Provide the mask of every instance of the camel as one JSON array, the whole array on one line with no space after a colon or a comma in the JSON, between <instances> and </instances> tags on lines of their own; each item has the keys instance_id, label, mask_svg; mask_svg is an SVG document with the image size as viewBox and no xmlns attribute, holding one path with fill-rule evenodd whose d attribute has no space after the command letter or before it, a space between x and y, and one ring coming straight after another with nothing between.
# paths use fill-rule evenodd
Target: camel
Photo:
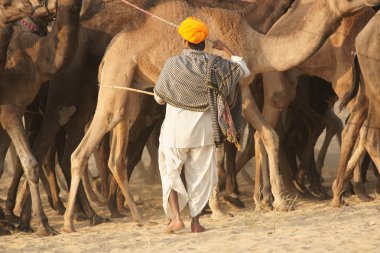
<instances>
[{"instance_id":1,"label":"camel","mask_svg":"<svg viewBox=\"0 0 380 253\"><path fill-rule=\"evenodd\" d=\"M242 86L244 116L258 131L270 156L270 169L273 175L279 175L277 162L278 139L274 131L263 121L250 93L248 84L253 80L255 74L270 71L283 71L299 64L321 47L324 41L334 30L333 29L343 16L354 12L368 5L376 4L378 2L358 1L346 1L337 3L329 1L313 1L306 15L311 19L298 22L300 26L294 34L286 36L275 37L262 35L251 28L240 15L232 11L209 8L197 2L167 1L157 2L154 8L147 8L154 14L177 23L189 16L194 15L203 19L208 23L211 29L211 39L218 38L227 41L229 47L245 58L252 71L251 77ZM148 19L136 29L127 29L115 36L104 56L99 69L99 85L122 85L128 87L133 83L136 88L144 88L144 84L148 83L152 86L157 79L160 71L165 61L169 56L180 52L180 43L171 48L167 46L168 41L179 41L175 29L169 29L163 24L152 19ZM127 201L131 201L124 165L125 144L128 140L128 131L118 123L127 118L128 127L135 119L139 108L136 108L138 95L112 89L100 87L97 108L92 122L85 136L71 157L71 164L72 178L67 208L65 213L63 230L67 232L74 232L73 215L75 199L80 180L89 157L103 137L107 132L116 127L114 131L109 166ZM275 196L274 204L284 208L284 203L279 186L279 177L273 177L272 184L272 190ZM158 30L167 30L165 36L166 40L158 40L151 37ZM141 219L134 206L130 211L137 221ZM177 13L167 13L168 9L175 9ZM279 50L289 54L281 55ZM132 41L141 41L138 45ZM124 54L126 57L116 57Z\"/></svg>"},{"instance_id":2,"label":"camel","mask_svg":"<svg viewBox=\"0 0 380 253\"><path fill-rule=\"evenodd\" d=\"M362 31L358 35L355 41L355 47L357 54L357 59L354 63L354 67L357 71L351 91L344 102L343 107L353 98L354 107L344 129L342 141L342 149L336 179L333 184L333 189L334 197L332 201L332 206L339 207L344 204L342 189L345 183L352 177L352 173L357 164L367 151L378 170L380 168L379 137L380 122L378 117L379 113L379 88L378 84L380 80L379 74L380 66L378 57L380 32L379 26L380 22L380 13L378 13L370 20ZM358 142L357 148L353 151L356 142ZM351 153L352 155L349 161Z\"/></svg>"},{"instance_id":3,"label":"camel","mask_svg":"<svg viewBox=\"0 0 380 253\"><path fill-rule=\"evenodd\" d=\"M27 0L6 0L0 2L1 7L0 10L0 36L1 40L0 47L0 76L3 75L7 59L8 50L11 40L13 33L13 27L14 23L24 18L33 15L34 9L31 3ZM14 230L14 227L8 223L4 221L5 215L0 207L0 235L10 234L10 230ZM4 167L4 163L3 162L0 167L0 177L3 173Z\"/></svg>"},{"instance_id":4,"label":"camel","mask_svg":"<svg viewBox=\"0 0 380 253\"><path fill-rule=\"evenodd\" d=\"M341 24L337 31L330 37L319 51L309 59L299 65L297 69L293 69L284 73L263 73L264 97L264 101L263 118L274 128L281 112L293 100L298 77L305 73L319 77L332 83L335 91L341 98L351 85L351 68L350 63L353 57L349 52L353 51L355 37L373 15L373 10L368 8L359 12L353 16L343 19ZM260 180L256 180L254 198L257 207L264 206L271 206L271 192L264 188L261 195L261 187ZM255 141L257 146L256 155L256 178L261 178L261 157L266 157L265 150L262 146L258 133L256 133ZM289 34L289 26L281 25L281 19L285 20L289 17L290 21L293 17L289 11L289 14L283 16L270 31L269 34ZM303 13L305 6L302 4L291 10L297 13ZM263 151L258 157L259 150ZM272 179L272 173L269 173ZM267 170L265 166L262 168ZM263 194L263 199L260 198Z\"/></svg>"},{"instance_id":5,"label":"camel","mask_svg":"<svg viewBox=\"0 0 380 253\"><path fill-rule=\"evenodd\" d=\"M33 148L36 158L39 163L43 161L57 132L62 127L61 116L63 110L71 108L75 108L75 112L71 117L67 125L68 130L67 135L68 142L65 148L65 153L62 164L67 179L70 180L70 158L71 154L78 145L84 134L84 128L95 109L98 89L97 86L97 69L106 48L109 42L115 34L123 29L126 23L133 26L132 20L141 20L142 23L146 17L141 13L118 1L108 1L104 3L97 0L84 1L81 17L81 27L79 45L77 56L68 69L52 81L50 81L47 107L44 117L44 121L34 144ZM294 0L288 0L279 2L275 2L266 0L259 0L254 3L246 4L227 1L229 8L235 8L245 9L242 14L251 25L263 31L267 31L272 24L281 16ZM82 187L80 187L79 202L85 202L85 195ZM102 176L103 193L106 192L107 183L104 176ZM109 17L111 14L113 22L104 23L104 18ZM142 6L148 1L132 1ZM112 10L118 10L116 13Z\"/></svg>"},{"instance_id":6,"label":"camel","mask_svg":"<svg viewBox=\"0 0 380 253\"><path fill-rule=\"evenodd\" d=\"M54 229L49 226L47 218L43 210L38 187L39 175L39 165L33 155L24 130L22 122L22 116L26 106L34 99L41 85L56 75L69 64L73 57L78 37L79 15L81 4L81 0L60 0L58 4L57 17L51 32L48 36L41 38L35 35L26 35L22 33L15 33L10 45L10 49L4 72L0 80L0 92L1 96L0 117L1 124L3 128L1 131L1 139L2 149L1 158L4 159L5 153L11 139L25 171L32 199L32 205L33 213L36 218L37 229L36 233L41 236L46 235L53 235L57 233Z\"/></svg>"},{"instance_id":7,"label":"camel","mask_svg":"<svg viewBox=\"0 0 380 253\"><path fill-rule=\"evenodd\" d=\"M293 183L298 190L304 194L310 193L315 197L322 199L327 197L326 193L320 189L321 185L320 181L321 177L317 170L314 155L314 146L319 136L325 127L323 116L326 112L336 101L337 97L330 84L322 79L314 77L307 77L301 76L300 84L297 88L297 98L287 107L286 120L291 122L286 124L286 128L285 139L281 141L284 151L288 157L288 161L292 170L292 175ZM304 185L304 181L306 175L311 186L307 189ZM297 166L296 155L300 162Z\"/></svg>"}]
</instances>

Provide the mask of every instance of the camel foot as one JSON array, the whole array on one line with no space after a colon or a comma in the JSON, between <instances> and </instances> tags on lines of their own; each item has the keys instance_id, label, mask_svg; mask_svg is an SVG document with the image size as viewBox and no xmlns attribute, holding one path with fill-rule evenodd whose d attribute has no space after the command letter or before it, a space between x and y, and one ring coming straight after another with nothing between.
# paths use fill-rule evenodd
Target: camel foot
<instances>
[{"instance_id":1,"label":"camel foot","mask_svg":"<svg viewBox=\"0 0 380 253\"><path fill-rule=\"evenodd\" d=\"M0 228L0 236L7 235L11 235L12 234L11 231L9 231L5 229Z\"/></svg>"},{"instance_id":2,"label":"camel foot","mask_svg":"<svg viewBox=\"0 0 380 253\"><path fill-rule=\"evenodd\" d=\"M380 180L378 180L375 190L376 193L380 194Z\"/></svg>"},{"instance_id":3,"label":"camel foot","mask_svg":"<svg viewBox=\"0 0 380 253\"><path fill-rule=\"evenodd\" d=\"M210 208L208 204L203 208L203 209L200 215L202 216L212 214L212 210Z\"/></svg>"},{"instance_id":4,"label":"camel foot","mask_svg":"<svg viewBox=\"0 0 380 253\"><path fill-rule=\"evenodd\" d=\"M228 195L224 196L224 200L230 205L233 207L240 209L246 208L244 204L236 194L230 194L232 195Z\"/></svg>"},{"instance_id":5,"label":"camel foot","mask_svg":"<svg viewBox=\"0 0 380 253\"><path fill-rule=\"evenodd\" d=\"M0 220L5 220L5 214L1 207L0 208Z\"/></svg>"},{"instance_id":6,"label":"camel foot","mask_svg":"<svg viewBox=\"0 0 380 253\"><path fill-rule=\"evenodd\" d=\"M307 188L302 184L298 183L296 180L292 180L292 182L294 186L297 190L298 191L301 193L303 193L303 194L307 192Z\"/></svg>"},{"instance_id":7,"label":"camel foot","mask_svg":"<svg viewBox=\"0 0 380 253\"><path fill-rule=\"evenodd\" d=\"M12 224L6 221L0 221L0 230L2 230L5 234L3 235L12 234L10 233L16 230L16 227ZM1 231L0 233L1 235Z\"/></svg>"},{"instance_id":8,"label":"camel foot","mask_svg":"<svg viewBox=\"0 0 380 253\"><path fill-rule=\"evenodd\" d=\"M374 198L370 196L370 195L366 193L361 193L363 194L357 194L358 198L362 201L365 202L369 202L374 200Z\"/></svg>"},{"instance_id":9,"label":"camel foot","mask_svg":"<svg viewBox=\"0 0 380 253\"><path fill-rule=\"evenodd\" d=\"M216 220L222 220L227 218L231 218L235 216L234 215L230 213L226 212L221 209L217 209L219 210L213 210L211 215L211 219Z\"/></svg>"},{"instance_id":10,"label":"camel foot","mask_svg":"<svg viewBox=\"0 0 380 253\"><path fill-rule=\"evenodd\" d=\"M65 213L66 209L63 204L62 201L58 201L56 204L56 208L57 212L59 215L63 215Z\"/></svg>"},{"instance_id":11,"label":"camel foot","mask_svg":"<svg viewBox=\"0 0 380 253\"><path fill-rule=\"evenodd\" d=\"M20 221L20 223L17 227L16 229L19 231L29 233L31 233L35 231L31 228L30 223L31 222L28 222Z\"/></svg>"},{"instance_id":12,"label":"camel foot","mask_svg":"<svg viewBox=\"0 0 380 253\"><path fill-rule=\"evenodd\" d=\"M19 223L20 221L20 217L16 216L13 212L13 211L6 210L4 213L5 215L5 220L6 220L12 223Z\"/></svg>"},{"instance_id":13,"label":"camel foot","mask_svg":"<svg viewBox=\"0 0 380 253\"><path fill-rule=\"evenodd\" d=\"M82 221L88 220L88 217L84 214L81 212L79 213L74 213L74 219L79 222Z\"/></svg>"},{"instance_id":14,"label":"camel foot","mask_svg":"<svg viewBox=\"0 0 380 253\"><path fill-rule=\"evenodd\" d=\"M62 230L63 233L72 233L77 231L75 230L73 225L72 222L68 222L68 224L65 222L61 230Z\"/></svg>"},{"instance_id":15,"label":"camel foot","mask_svg":"<svg viewBox=\"0 0 380 253\"><path fill-rule=\"evenodd\" d=\"M37 235L40 236L54 236L59 234L59 232L58 232L51 227L47 224L39 226L36 232Z\"/></svg>"},{"instance_id":16,"label":"camel foot","mask_svg":"<svg viewBox=\"0 0 380 253\"><path fill-rule=\"evenodd\" d=\"M273 207L271 202L263 201L259 202L259 203L255 205L255 211L262 211L260 210L267 211L273 211Z\"/></svg>"},{"instance_id":17,"label":"camel foot","mask_svg":"<svg viewBox=\"0 0 380 253\"><path fill-rule=\"evenodd\" d=\"M114 219L121 218L123 218L127 216L123 214L118 211L111 211L111 218L116 218Z\"/></svg>"},{"instance_id":18,"label":"camel foot","mask_svg":"<svg viewBox=\"0 0 380 253\"><path fill-rule=\"evenodd\" d=\"M317 187L310 186L308 190L309 193L310 191L310 194L319 200L325 200L333 198L329 195L327 193L323 188L324 187Z\"/></svg>"},{"instance_id":19,"label":"camel foot","mask_svg":"<svg viewBox=\"0 0 380 253\"><path fill-rule=\"evenodd\" d=\"M105 218L98 215L94 215L90 220L90 225L94 226L104 223L112 221L108 218Z\"/></svg>"},{"instance_id":20,"label":"camel foot","mask_svg":"<svg viewBox=\"0 0 380 253\"><path fill-rule=\"evenodd\" d=\"M273 204L273 209L277 211L286 211L284 212L292 211L294 210L292 206L286 204L286 201L281 199L282 200L277 200L277 199L273 202L272 206Z\"/></svg>"},{"instance_id":21,"label":"camel foot","mask_svg":"<svg viewBox=\"0 0 380 253\"><path fill-rule=\"evenodd\" d=\"M50 208L54 209L52 210L57 210L53 202L53 200L49 195L48 197L48 201Z\"/></svg>"},{"instance_id":22,"label":"camel foot","mask_svg":"<svg viewBox=\"0 0 380 253\"><path fill-rule=\"evenodd\" d=\"M343 206L345 204L343 198L342 199L339 195L338 197L334 196L332 202L331 201L331 206L335 208L339 208Z\"/></svg>"},{"instance_id":23,"label":"camel foot","mask_svg":"<svg viewBox=\"0 0 380 253\"><path fill-rule=\"evenodd\" d=\"M368 194L368 192L367 194L364 185L361 183L354 183L353 186L354 191L358 197L361 201L366 202L372 201L375 199Z\"/></svg>"}]
</instances>

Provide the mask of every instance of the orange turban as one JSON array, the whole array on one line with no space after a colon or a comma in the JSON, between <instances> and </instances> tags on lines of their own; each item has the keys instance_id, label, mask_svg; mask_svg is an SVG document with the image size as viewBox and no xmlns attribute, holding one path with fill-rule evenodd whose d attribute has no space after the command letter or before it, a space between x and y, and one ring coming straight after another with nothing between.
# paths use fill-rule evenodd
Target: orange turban
<instances>
[{"instance_id":1,"label":"orange turban","mask_svg":"<svg viewBox=\"0 0 380 253\"><path fill-rule=\"evenodd\" d=\"M182 38L192 43L197 44L198 44L204 41L208 35L208 29L207 25L200 20L192 17L188 17L181 23L178 29L178 31Z\"/></svg>"}]
</instances>

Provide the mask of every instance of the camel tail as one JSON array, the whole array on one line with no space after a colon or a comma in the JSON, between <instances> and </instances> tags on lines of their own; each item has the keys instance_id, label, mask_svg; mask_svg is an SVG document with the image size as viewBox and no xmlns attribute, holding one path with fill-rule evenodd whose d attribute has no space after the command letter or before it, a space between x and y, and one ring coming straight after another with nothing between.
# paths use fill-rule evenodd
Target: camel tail
<instances>
[{"instance_id":1,"label":"camel tail","mask_svg":"<svg viewBox=\"0 0 380 253\"><path fill-rule=\"evenodd\" d=\"M360 65L358 59L356 52L354 58L354 59L352 67L352 76L353 74L352 83L352 87L350 91L349 91L343 96L342 101L339 107L340 110L343 110L348 104L351 100L355 98L358 92L359 88L360 81L361 75Z\"/></svg>"}]
</instances>

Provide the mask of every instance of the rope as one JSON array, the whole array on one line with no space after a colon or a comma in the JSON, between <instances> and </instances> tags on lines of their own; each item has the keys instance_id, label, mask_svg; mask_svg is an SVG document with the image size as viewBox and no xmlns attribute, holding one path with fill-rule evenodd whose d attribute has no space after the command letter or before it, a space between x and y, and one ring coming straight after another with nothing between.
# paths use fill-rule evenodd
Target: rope
<instances>
[{"instance_id":1,"label":"rope","mask_svg":"<svg viewBox=\"0 0 380 253\"><path fill-rule=\"evenodd\" d=\"M154 96L154 93L152 92L150 92L142 90L126 87L120 86L113 86L103 85L99 85L100 88L110 88L123 90L128 91L139 93L145 94L148 95Z\"/></svg>"},{"instance_id":2,"label":"rope","mask_svg":"<svg viewBox=\"0 0 380 253\"><path fill-rule=\"evenodd\" d=\"M150 17L155 18L167 24L176 28L180 27L179 26L158 16L155 15L139 7L134 4L133 4L126 0L120 0L124 3L144 13L147 15L152 16Z\"/></svg>"},{"instance_id":3,"label":"rope","mask_svg":"<svg viewBox=\"0 0 380 253\"><path fill-rule=\"evenodd\" d=\"M167 24L175 28L177 28L180 26L176 24L169 21L154 14L145 10L130 2L126 0L120 0L124 3L140 11L149 16ZM212 40L206 38L206 41L214 42Z\"/></svg>"}]
</instances>

